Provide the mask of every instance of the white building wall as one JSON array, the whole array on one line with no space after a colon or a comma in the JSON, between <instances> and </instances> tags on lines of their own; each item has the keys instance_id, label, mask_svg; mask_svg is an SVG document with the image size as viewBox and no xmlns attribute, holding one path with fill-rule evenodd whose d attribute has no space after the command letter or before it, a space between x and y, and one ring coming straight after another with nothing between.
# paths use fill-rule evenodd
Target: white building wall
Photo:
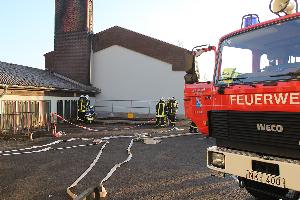
<instances>
[{"instance_id":1,"label":"white building wall","mask_svg":"<svg viewBox=\"0 0 300 200\"><path fill-rule=\"evenodd\" d=\"M102 108L96 109L111 111L111 105L114 104L114 112L126 112L130 111L142 113L148 113L148 109L129 109L123 107L132 106L150 106L151 110L151 114L155 112L155 105L157 100L161 97L165 98L174 96L179 101L179 113L183 114L183 99L184 77L185 72L172 71L172 65L168 63L159 60L134 51L115 45L105 49L94 53L92 57L93 61L91 79L93 86L97 87L101 89L101 93L96 96L96 105L105 106L109 106L106 108ZM119 102L114 102L102 101L104 100L145 100L145 102Z\"/></svg>"}]
</instances>

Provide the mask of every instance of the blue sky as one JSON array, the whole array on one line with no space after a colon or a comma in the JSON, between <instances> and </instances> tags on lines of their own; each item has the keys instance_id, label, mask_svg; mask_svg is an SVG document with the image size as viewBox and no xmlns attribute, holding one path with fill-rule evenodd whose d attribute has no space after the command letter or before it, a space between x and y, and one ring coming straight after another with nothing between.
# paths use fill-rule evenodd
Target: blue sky
<instances>
[{"instance_id":1,"label":"blue sky","mask_svg":"<svg viewBox=\"0 0 300 200\"><path fill-rule=\"evenodd\" d=\"M209 43L216 45L219 37L227 33L235 30L239 28L241 22L241 18L244 14L253 13L258 13L262 21L277 17L268 11L269 0L253 0L249 1L241 0L231 0L225 1L217 0L213 1L201 0L98 0L94 0L94 31L95 33L116 25L180 46L189 49L196 45ZM54 4L55 0L11 0L7 1L3 1L0 8L0 61L14 63L44 69L44 59L43 54L53 50L54 24Z\"/></svg>"}]
</instances>

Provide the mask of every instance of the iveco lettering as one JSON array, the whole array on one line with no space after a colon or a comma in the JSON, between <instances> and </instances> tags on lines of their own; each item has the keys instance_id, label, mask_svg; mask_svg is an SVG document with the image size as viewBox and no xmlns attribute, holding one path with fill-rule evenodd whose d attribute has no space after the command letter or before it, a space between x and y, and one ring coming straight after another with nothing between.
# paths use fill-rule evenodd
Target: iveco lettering
<instances>
[{"instance_id":1,"label":"iveco lettering","mask_svg":"<svg viewBox=\"0 0 300 200\"><path fill-rule=\"evenodd\" d=\"M276 124L257 124L257 130L260 131L274 132L278 132L279 133L283 132L284 129L282 125Z\"/></svg>"}]
</instances>

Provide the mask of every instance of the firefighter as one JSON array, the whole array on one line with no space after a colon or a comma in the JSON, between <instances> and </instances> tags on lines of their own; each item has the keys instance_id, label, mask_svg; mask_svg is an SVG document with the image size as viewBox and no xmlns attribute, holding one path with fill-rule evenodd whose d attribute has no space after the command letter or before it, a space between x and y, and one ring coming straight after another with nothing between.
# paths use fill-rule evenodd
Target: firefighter
<instances>
[{"instance_id":1,"label":"firefighter","mask_svg":"<svg viewBox=\"0 0 300 200\"><path fill-rule=\"evenodd\" d=\"M167 109L169 125L173 127L175 127L176 121L176 115L178 108L178 103L175 98L176 97L172 97L172 98L168 100L167 105Z\"/></svg>"},{"instance_id":2,"label":"firefighter","mask_svg":"<svg viewBox=\"0 0 300 200\"><path fill-rule=\"evenodd\" d=\"M191 133L198 133L198 129L195 123L192 121L190 126L189 131Z\"/></svg>"},{"instance_id":3,"label":"firefighter","mask_svg":"<svg viewBox=\"0 0 300 200\"><path fill-rule=\"evenodd\" d=\"M84 118L87 123L92 123L96 117L95 108L95 107L91 105L90 100L88 95L85 95L86 103L86 105L85 118Z\"/></svg>"},{"instance_id":4,"label":"firefighter","mask_svg":"<svg viewBox=\"0 0 300 200\"><path fill-rule=\"evenodd\" d=\"M85 117L85 121L90 124L95 120L96 116L95 110L94 106L90 105L87 105L86 110Z\"/></svg>"},{"instance_id":5,"label":"firefighter","mask_svg":"<svg viewBox=\"0 0 300 200\"><path fill-rule=\"evenodd\" d=\"M170 124L169 121L169 117L170 119L169 114L169 109L170 99L172 98L168 97L166 101L166 105L167 109L166 110L166 123L169 124Z\"/></svg>"},{"instance_id":6,"label":"firefighter","mask_svg":"<svg viewBox=\"0 0 300 200\"><path fill-rule=\"evenodd\" d=\"M89 95L87 95L85 96L86 102L86 108L88 108L90 106L90 102Z\"/></svg>"},{"instance_id":7,"label":"firefighter","mask_svg":"<svg viewBox=\"0 0 300 200\"><path fill-rule=\"evenodd\" d=\"M87 102L86 96L82 95L81 95L78 101L78 106L77 104L78 112L78 116L77 114L78 118L77 116L78 121L84 121L85 117Z\"/></svg>"},{"instance_id":8,"label":"firefighter","mask_svg":"<svg viewBox=\"0 0 300 200\"><path fill-rule=\"evenodd\" d=\"M159 102L156 105L156 126L165 126L166 124L166 115L167 107L165 102L163 98L161 98Z\"/></svg>"}]
</instances>

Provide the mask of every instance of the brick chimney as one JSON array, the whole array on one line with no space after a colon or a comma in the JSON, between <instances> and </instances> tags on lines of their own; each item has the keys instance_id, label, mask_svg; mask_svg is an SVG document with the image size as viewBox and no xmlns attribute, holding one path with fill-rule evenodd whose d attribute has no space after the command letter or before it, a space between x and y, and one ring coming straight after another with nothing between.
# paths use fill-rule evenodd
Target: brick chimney
<instances>
[{"instance_id":1,"label":"brick chimney","mask_svg":"<svg viewBox=\"0 0 300 200\"><path fill-rule=\"evenodd\" d=\"M93 0L55 0L55 32L54 43L53 64L47 67L49 70L55 72L84 84L90 84L90 66L91 46L93 22Z\"/></svg>"}]
</instances>

